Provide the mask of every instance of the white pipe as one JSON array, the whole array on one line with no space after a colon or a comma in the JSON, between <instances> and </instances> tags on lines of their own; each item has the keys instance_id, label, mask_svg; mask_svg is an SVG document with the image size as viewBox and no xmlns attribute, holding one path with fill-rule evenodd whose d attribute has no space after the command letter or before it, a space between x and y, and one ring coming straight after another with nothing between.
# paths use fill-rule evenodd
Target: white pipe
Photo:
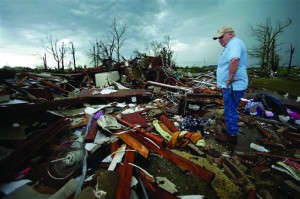
<instances>
[{"instance_id":1,"label":"white pipe","mask_svg":"<svg viewBox=\"0 0 300 199\"><path fill-rule=\"evenodd\" d=\"M192 88L181 87L179 86L174 86L170 85L157 82L149 81L146 82L149 84L150 84L158 86L170 88L174 89L181 90L189 92L192 92Z\"/></svg>"}]
</instances>

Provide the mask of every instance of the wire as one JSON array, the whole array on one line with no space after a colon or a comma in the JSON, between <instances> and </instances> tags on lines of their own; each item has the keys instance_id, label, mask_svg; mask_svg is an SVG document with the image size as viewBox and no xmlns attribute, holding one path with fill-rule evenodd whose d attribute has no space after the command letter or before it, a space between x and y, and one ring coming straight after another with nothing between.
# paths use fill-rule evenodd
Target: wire
<instances>
[{"instance_id":1,"label":"wire","mask_svg":"<svg viewBox=\"0 0 300 199\"><path fill-rule=\"evenodd\" d=\"M153 176L147 172L147 171L136 165L132 163L128 163L128 164L133 166L141 170L150 177L153 178Z\"/></svg>"}]
</instances>

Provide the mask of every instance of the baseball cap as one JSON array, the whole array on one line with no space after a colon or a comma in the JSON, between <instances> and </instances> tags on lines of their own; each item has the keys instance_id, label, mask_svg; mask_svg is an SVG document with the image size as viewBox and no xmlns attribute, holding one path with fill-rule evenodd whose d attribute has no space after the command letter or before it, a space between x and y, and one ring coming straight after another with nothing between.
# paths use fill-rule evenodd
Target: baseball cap
<instances>
[{"instance_id":1,"label":"baseball cap","mask_svg":"<svg viewBox=\"0 0 300 199\"><path fill-rule=\"evenodd\" d=\"M221 37L224 33L229 32L234 32L234 29L230 26L227 25L220 27L217 32L216 34L217 35L212 38L215 40Z\"/></svg>"}]
</instances>

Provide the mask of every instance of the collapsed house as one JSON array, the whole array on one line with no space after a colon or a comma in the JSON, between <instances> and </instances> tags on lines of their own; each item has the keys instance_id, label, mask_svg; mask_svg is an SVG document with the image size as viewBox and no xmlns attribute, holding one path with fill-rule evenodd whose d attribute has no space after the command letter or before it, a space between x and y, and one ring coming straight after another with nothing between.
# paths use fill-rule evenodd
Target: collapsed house
<instances>
[{"instance_id":1,"label":"collapsed house","mask_svg":"<svg viewBox=\"0 0 300 199\"><path fill-rule=\"evenodd\" d=\"M0 163L2 171L0 175L2 198L11 198L27 197L36 198L213 198L288 198L299 198L300 165L299 160L300 127L299 106L298 102L282 101L269 94L263 93L253 93L249 90L239 105L239 121L240 131L237 144L225 144L215 141L214 134L225 131L221 91L215 88L216 82L213 74L200 74L196 77L186 76L178 73L170 67L163 67L159 58L147 57L143 59L124 63L111 68L108 72L105 67L96 67L71 74L35 73L20 71L2 72L0 105L1 125L1 150Z\"/></svg>"}]
</instances>

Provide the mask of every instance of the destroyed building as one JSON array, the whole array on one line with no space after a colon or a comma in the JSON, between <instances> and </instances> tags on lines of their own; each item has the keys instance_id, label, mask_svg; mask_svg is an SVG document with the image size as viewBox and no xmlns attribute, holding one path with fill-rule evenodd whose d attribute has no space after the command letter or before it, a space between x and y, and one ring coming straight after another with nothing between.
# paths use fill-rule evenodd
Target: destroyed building
<instances>
[{"instance_id":1,"label":"destroyed building","mask_svg":"<svg viewBox=\"0 0 300 199\"><path fill-rule=\"evenodd\" d=\"M216 141L214 135L226 131L224 120L222 96L221 91L217 89L214 73L201 74L191 77L180 74L172 68L162 65L161 59L154 57L147 57L117 64L108 71L104 66L89 68L70 74L48 73L34 73L29 71L1 70L0 89L1 140L0 173L2 198L158 198L299 198L300 164L300 129L299 101L289 100L268 92L256 93L250 87L239 106L239 124L240 130L237 143L224 144Z\"/></svg>"}]
</instances>

